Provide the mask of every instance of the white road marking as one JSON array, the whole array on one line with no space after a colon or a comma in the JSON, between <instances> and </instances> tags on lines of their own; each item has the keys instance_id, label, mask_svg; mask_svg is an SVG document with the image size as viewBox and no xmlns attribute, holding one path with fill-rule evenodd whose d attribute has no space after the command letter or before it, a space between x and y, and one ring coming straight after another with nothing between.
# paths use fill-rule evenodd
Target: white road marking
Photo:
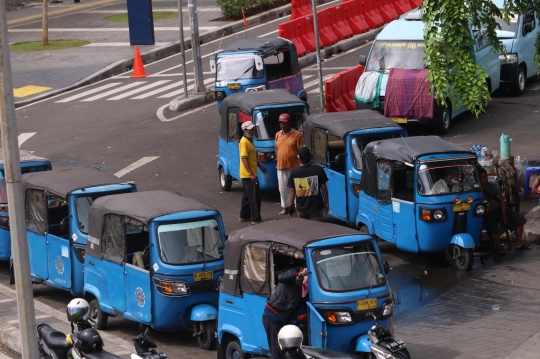
<instances>
[{"instance_id":1,"label":"white road marking","mask_svg":"<svg viewBox=\"0 0 540 359\"><path fill-rule=\"evenodd\" d=\"M48 31L51 32L108 32L128 32L130 28L49 28ZM42 28L36 29L17 29L11 28L7 30L10 33L25 33L42 32ZM179 27L154 27L154 31L179 31ZM213 30L219 26L199 26L199 30L206 31ZM190 31L190 27L183 27L184 31Z\"/></svg>"},{"instance_id":2,"label":"white road marking","mask_svg":"<svg viewBox=\"0 0 540 359\"><path fill-rule=\"evenodd\" d=\"M28 133L23 133L19 134L18 139L19 147L20 149L21 145L37 133L35 132L32 132ZM0 302L1 304L1 300Z\"/></svg>"},{"instance_id":3,"label":"white road marking","mask_svg":"<svg viewBox=\"0 0 540 359\"><path fill-rule=\"evenodd\" d=\"M155 75L161 74L165 72L169 71L173 69L181 67L182 65L180 64L161 71L154 74ZM201 59L204 58L209 57L221 51L222 50L218 50L208 54L201 57ZM186 65L193 62L193 60L190 60L186 62ZM150 65L155 63L156 62L149 64ZM173 56L169 57L170 58Z\"/></svg>"},{"instance_id":4,"label":"white road marking","mask_svg":"<svg viewBox=\"0 0 540 359\"><path fill-rule=\"evenodd\" d=\"M81 46L84 47L117 47L126 46L124 47L133 46L128 42L108 42L104 43L91 43L87 45ZM171 42L158 42L153 45L154 46L165 46L173 43Z\"/></svg>"},{"instance_id":5,"label":"white road marking","mask_svg":"<svg viewBox=\"0 0 540 359\"><path fill-rule=\"evenodd\" d=\"M213 102L209 104L201 107L196 108L196 109L185 112L175 117L168 119L164 116L163 112L165 108L169 106L169 104L166 104L162 106L158 109L156 114L158 118L159 119L164 122L169 122L175 120L193 113L198 112L202 110L212 106L216 106L216 102Z\"/></svg>"},{"instance_id":6,"label":"white road marking","mask_svg":"<svg viewBox=\"0 0 540 359\"><path fill-rule=\"evenodd\" d=\"M178 90L177 90L164 95L157 97L160 98L170 98L176 96L180 94L183 94L184 90L183 88ZM210 79L203 80L205 85L209 83L214 82L214 79L210 78ZM188 91L193 89L195 86L195 84L194 84L187 86Z\"/></svg>"},{"instance_id":7,"label":"white road marking","mask_svg":"<svg viewBox=\"0 0 540 359\"><path fill-rule=\"evenodd\" d=\"M274 31L258 36L259 38L266 37L272 34L274 34L278 32L278 30L274 30Z\"/></svg>"},{"instance_id":8,"label":"white road marking","mask_svg":"<svg viewBox=\"0 0 540 359\"><path fill-rule=\"evenodd\" d=\"M117 93L130 88L138 86L142 84L146 83L146 81L138 81L131 83L121 87L99 94L83 100L80 101L82 102L89 102Z\"/></svg>"},{"instance_id":9,"label":"white road marking","mask_svg":"<svg viewBox=\"0 0 540 359\"><path fill-rule=\"evenodd\" d=\"M304 84L304 89L310 88L310 87L314 86L318 86L319 82L319 81L318 77L317 79ZM327 80L329 78L335 75L333 74L328 74L330 75L323 76L323 82Z\"/></svg>"},{"instance_id":10,"label":"white road marking","mask_svg":"<svg viewBox=\"0 0 540 359\"><path fill-rule=\"evenodd\" d=\"M308 75L302 74L302 77L303 81L304 81L314 76L315 75Z\"/></svg>"},{"instance_id":11,"label":"white road marking","mask_svg":"<svg viewBox=\"0 0 540 359\"><path fill-rule=\"evenodd\" d=\"M131 98L137 100L147 98L156 94L175 88L183 85L183 80L174 83L144 94ZM190 82L195 81L192 79L187 80L188 84Z\"/></svg>"},{"instance_id":12,"label":"white road marking","mask_svg":"<svg viewBox=\"0 0 540 359\"><path fill-rule=\"evenodd\" d=\"M87 11L82 11L83 13L102 14L127 14L127 10L85 10ZM197 7L197 11L204 12L217 12L221 13L221 9L218 7ZM152 11L155 12L178 12L178 8L153 8Z\"/></svg>"},{"instance_id":13,"label":"white road marking","mask_svg":"<svg viewBox=\"0 0 540 359\"><path fill-rule=\"evenodd\" d=\"M111 98L107 99L109 101L113 100L117 100L125 98L138 93L143 92L146 90L162 85L171 81L172 80L162 80L160 81L156 81L155 83L151 83L145 86L138 88L135 89Z\"/></svg>"},{"instance_id":14,"label":"white road marking","mask_svg":"<svg viewBox=\"0 0 540 359\"><path fill-rule=\"evenodd\" d=\"M83 97L103 90L112 87L122 84L120 83L109 83L104 85L78 94L55 102L56 103L64 103Z\"/></svg>"},{"instance_id":15,"label":"white road marking","mask_svg":"<svg viewBox=\"0 0 540 359\"><path fill-rule=\"evenodd\" d=\"M116 177L120 178L126 174L150 162L160 157L158 156L153 156L149 157L144 157L130 165L121 170L114 174Z\"/></svg>"}]
</instances>

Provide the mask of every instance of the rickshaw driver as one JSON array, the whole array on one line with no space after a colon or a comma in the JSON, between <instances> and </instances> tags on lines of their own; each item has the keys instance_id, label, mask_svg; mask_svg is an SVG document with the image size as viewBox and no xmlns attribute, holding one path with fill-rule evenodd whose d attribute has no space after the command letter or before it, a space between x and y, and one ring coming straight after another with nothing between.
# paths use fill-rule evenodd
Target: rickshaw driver
<instances>
[{"instance_id":1,"label":"rickshaw driver","mask_svg":"<svg viewBox=\"0 0 540 359\"><path fill-rule=\"evenodd\" d=\"M293 270L289 270L278 275L278 283L274 291L268 300L264 309L262 320L266 333L271 355L271 359L282 359L282 355L278 339L278 334L282 327L289 323L293 314L296 310L302 299L304 278L307 277L307 268L303 267L298 273Z\"/></svg>"}]
</instances>

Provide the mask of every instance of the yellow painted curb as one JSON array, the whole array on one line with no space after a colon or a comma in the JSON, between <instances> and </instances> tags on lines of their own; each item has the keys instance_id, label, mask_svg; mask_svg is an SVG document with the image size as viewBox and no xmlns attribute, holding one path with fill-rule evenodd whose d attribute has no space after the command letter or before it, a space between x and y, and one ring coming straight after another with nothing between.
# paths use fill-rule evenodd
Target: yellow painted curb
<instances>
[{"instance_id":1,"label":"yellow painted curb","mask_svg":"<svg viewBox=\"0 0 540 359\"><path fill-rule=\"evenodd\" d=\"M14 97L20 98L22 97L26 97L32 95L49 90L53 89L49 87L30 85L19 88L13 89Z\"/></svg>"},{"instance_id":2,"label":"yellow painted curb","mask_svg":"<svg viewBox=\"0 0 540 359\"><path fill-rule=\"evenodd\" d=\"M47 12L49 17L55 15L71 12L88 8L103 4L114 2L116 0L100 0L95 2L87 4L75 6L59 10ZM43 15L38 13L37 15L33 15L17 19L11 20L7 22L8 25L19 24L17 23L25 22L31 20L42 19Z\"/></svg>"}]
</instances>

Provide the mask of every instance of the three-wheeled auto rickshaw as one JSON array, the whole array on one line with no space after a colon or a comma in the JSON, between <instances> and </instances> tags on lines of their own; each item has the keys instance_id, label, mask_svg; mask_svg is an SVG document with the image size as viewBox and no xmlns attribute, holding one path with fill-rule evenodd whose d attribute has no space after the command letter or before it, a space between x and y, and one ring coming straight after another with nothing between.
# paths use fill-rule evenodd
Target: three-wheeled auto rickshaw
<instances>
[{"instance_id":1,"label":"three-wheeled auto rickshaw","mask_svg":"<svg viewBox=\"0 0 540 359\"><path fill-rule=\"evenodd\" d=\"M218 324L218 358L225 359L246 358L245 354L269 355L269 348L262 318L267 299L274 291L278 275L287 270L307 267L308 293L304 304L300 304L297 313L307 313L307 322L300 326L304 331L305 345L333 350L345 353L362 355L371 352L366 332L374 325L373 313L377 316L384 327L392 330L393 306L390 289L386 278L387 262L383 265L376 239L350 228L328 223L310 221L295 218L273 222L268 222L236 231L230 234L224 250L225 262L225 272L220 286Z\"/></svg>"},{"instance_id":2,"label":"three-wheeled auto rickshaw","mask_svg":"<svg viewBox=\"0 0 540 359\"><path fill-rule=\"evenodd\" d=\"M91 206L89 220L89 239L86 247L85 294L90 302L90 315L96 320L98 329L106 327L109 314L149 325L158 330L173 330L188 329L193 331L202 349L209 349L215 346L216 341L215 334L218 298L218 282L223 273L223 250L225 238L224 228L220 213L197 201L169 191L149 191L98 198Z\"/></svg>"},{"instance_id":3,"label":"three-wheeled auto rickshaw","mask_svg":"<svg viewBox=\"0 0 540 359\"><path fill-rule=\"evenodd\" d=\"M358 222L358 213L352 208L359 208L359 197L360 181L362 174L362 165L361 156L366 144L376 140L407 136L407 132L391 120L374 111L368 110L358 110L345 112L314 114L310 115L304 125L304 136L305 144L312 150L312 163L323 167L328 178L327 186L329 194L329 215L348 222L353 228Z\"/></svg>"},{"instance_id":4,"label":"three-wheeled auto rickshaw","mask_svg":"<svg viewBox=\"0 0 540 359\"><path fill-rule=\"evenodd\" d=\"M309 113L309 105L287 91L283 89L277 89L262 92L246 93L239 93L227 97L223 103L221 114L221 125L219 135L219 154L217 163L221 188L225 191L229 191L233 180L240 180L240 169L239 142L242 136L241 124L250 120L256 125L253 141L256 150L257 160L265 166L268 171L265 175L258 168L259 185L262 190L278 189L275 148L275 135L280 129L278 118L280 114L286 113L290 115L292 123L292 128L302 131L302 126Z\"/></svg>"},{"instance_id":5,"label":"three-wheeled auto rickshaw","mask_svg":"<svg viewBox=\"0 0 540 359\"><path fill-rule=\"evenodd\" d=\"M371 233L384 240L394 243L398 249L414 253L447 253L459 269L468 270L472 269L474 259L473 252L481 238L482 217L485 211L481 186L477 172L477 158L475 154L437 136L420 136L413 137L375 141L367 145L362 154L363 173L360 185L360 204L358 221L362 231ZM348 208L348 210L356 212L358 207Z\"/></svg>"},{"instance_id":6,"label":"three-wheeled auto rickshaw","mask_svg":"<svg viewBox=\"0 0 540 359\"><path fill-rule=\"evenodd\" d=\"M3 152L0 147L0 261L9 261L11 257L11 238L9 230L9 218L7 193L7 189L5 180ZM23 174L33 172L49 171L52 167L50 161L44 158L36 156L30 152L22 150L19 150L20 154L20 159L21 173Z\"/></svg>"},{"instance_id":7,"label":"three-wheeled auto rickshaw","mask_svg":"<svg viewBox=\"0 0 540 359\"><path fill-rule=\"evenodd\" d=\"M287 39L279 38L254 38L239 40L217 54L210 61L210 67L212 72L216 73L215 86L213 97L218 101L218 109L221 110L222 101L228 96L240 92L254 92L280 88L286 89L307 103L307 94L304 87L295 44Z\"/></svg>"},{"instance_id":8,"label":"three-wheeled auto rickshaw","mask_svg":"<svg viewBox=\"0 0 540 359\"><path fill-rule=\"evenodd\" d=\"M136 191L135 185L123 182L114 175L102 172L94 168L78 168L23 174L22 179L25 194L25 206L27 233L32 280L37 283L41 283L69 291L75 296L82 296L83 292L85 248L88 234L88 215L91 204L98 197L112 194Z\"/></svg>"}]
</instances>

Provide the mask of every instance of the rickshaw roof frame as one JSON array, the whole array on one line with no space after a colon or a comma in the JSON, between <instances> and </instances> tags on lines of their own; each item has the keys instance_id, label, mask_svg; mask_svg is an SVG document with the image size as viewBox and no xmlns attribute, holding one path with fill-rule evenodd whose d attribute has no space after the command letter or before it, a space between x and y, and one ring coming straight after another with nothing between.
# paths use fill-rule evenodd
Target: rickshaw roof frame
<instances>
[{"instance_id":1,"label":"rickshaw roof frame","mask_svg":"<svg viewBox=\"0 0 540 359\"><path fill-rule=\"evenodd\" d=\"M19 150L20 156L20 162L40 162L40 161L48 163L50 166L50 162L48 159L34 155L34 154L28 151L23 150ZM4 165L5 163L2 148L0 148L0 165Z\"/></svg>"},{"instance_id":2,"label":"rickshaw roof frame","mask_svg":"<svg viewBox=\"0 0 540 359\"><path fill-rule=\"evenodd\" d=\"M282 105L299 105L307 108L307 104L295 95L291 94L287 89L273 89L271 90L253 92L241 92L228 96L223 100L222 107L222 113L226 113L229 107L238 107L243 112L251 115L253 110L258 107Z\"/></svg>"},{"instance_id":3,"label":"rickshaw roof frame","mask_svg":"<svg viewBox=\"0 0 540 359\"><path fill-rule=\"evenodd\" d=\"M224 52L245 51L258 51L262 52L264 57L269 56L280 50L285 49L292 52L296 55L296 48L294 44L290 41L279 37L274 38L262 38L242 39L235 42L229 46L219 53L217 55Z\"/></svg>"},{"instance_id":4,"label":"rickshaw roof frame","mask_svg":"<svg viewBox=\"0 0 540 359\"><path fill-rule=\"evenodd\" d=\"M119 184L124 184L127 182L121 180L115 176L111 174L103 172L96 168L88 167L79 167L66 169L27 173L22 175L23 186L24 190L33 189L42 190L59 196L65 199L71 193L75 191L91 187Z\"/></svg>"}]
</instances>

